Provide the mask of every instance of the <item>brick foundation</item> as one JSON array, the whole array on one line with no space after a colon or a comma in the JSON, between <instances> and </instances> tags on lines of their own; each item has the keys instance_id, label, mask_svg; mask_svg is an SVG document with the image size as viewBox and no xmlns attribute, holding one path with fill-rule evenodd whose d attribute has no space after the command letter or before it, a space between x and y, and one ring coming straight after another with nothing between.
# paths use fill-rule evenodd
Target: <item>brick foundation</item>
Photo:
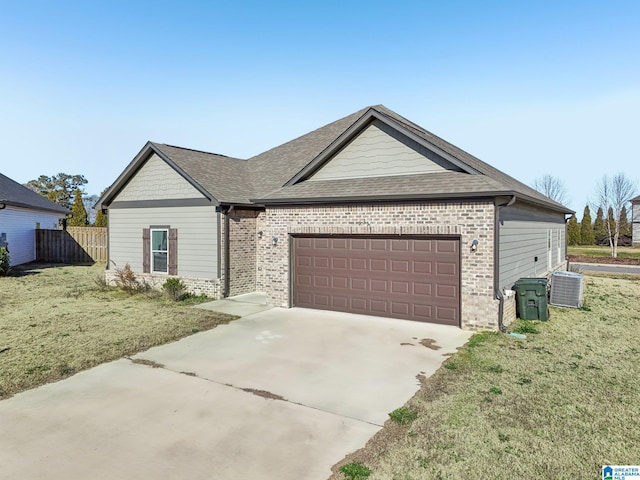
<instances>
[{"instance_id":1,"label":"brick foundation","mask_svg":"<svg viewBox=\"0 0 640 480\"><path fill-rule=\"evenodd\" d=\"M163 285L168 278L179 278L185 285L188 292L194 295L204 295L213 299L217 299L221 298L221 284L219 279L212 279L192 278L180 276L176 277L165 275L138 273L134 273L138 281L147 283L152 289L161 290ZM108 285L115 286L116 273L114 269L105 271L105 280Z\"/></svg>"}]
</instances>

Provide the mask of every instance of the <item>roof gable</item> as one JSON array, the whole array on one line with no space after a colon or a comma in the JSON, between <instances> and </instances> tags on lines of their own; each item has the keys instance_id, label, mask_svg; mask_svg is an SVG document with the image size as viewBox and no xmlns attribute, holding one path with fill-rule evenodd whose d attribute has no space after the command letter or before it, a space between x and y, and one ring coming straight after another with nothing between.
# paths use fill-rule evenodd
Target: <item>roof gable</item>
<instances>
[{"instance_id":1,"label":"roof gable","mask_svg":"<svg viewBox=\"0 0 640 480\"><path fill-rule=\"evenodd\" d=\"M69 210L51 201L39 194L16 182L0 173L0 204L49 211L65 215L71 212Z\"/></svg>"},{"instance_id":2,"label":"roof gable","mask_svg":"<svg viewBox=\"0 0 640 480\"><path fill-rule=\"evenodd\" d=\"M378 125L387 127L387 132L394 131L415 142L419 145L449 162L453 167L470 174L478 173L475 169L467 165L454 156L436 146L429 143L399 122L381 113L377 109L383 106L376 106L367 108L360 117L337 137L319 154L314 158L295 175L286 182L284 186L290 186L308 178L330 159L374 122Z\"/></svg>"},{"instance_id":3,"label":"roof gable","mask_svg":"<svg viewBox=\"0 0 640 480\"><path fill-rule=\"evenodd\" d=\"M141 164L137 171L116 195L113 201L138 201L168 199L202 198L203 194L154 152Z\"/></svg>"},{"instance_id":4,"label":"roof gable","mask_svg":"<svg viewBox=\"0 0 640 480\"><path fill-rule=\"evenodd\" d=\"M308 181L336 180L340 179L436 173L448 171L460 171L460 168L383 122L375 119L367 125L349 142L308 176Z\"/></svg>"}]
</instances>

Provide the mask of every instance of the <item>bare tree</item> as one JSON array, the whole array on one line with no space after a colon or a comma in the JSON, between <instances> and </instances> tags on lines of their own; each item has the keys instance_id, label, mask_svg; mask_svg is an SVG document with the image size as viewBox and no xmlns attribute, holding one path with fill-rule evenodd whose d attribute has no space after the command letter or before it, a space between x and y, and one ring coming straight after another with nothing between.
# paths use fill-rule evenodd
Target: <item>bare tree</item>
<instances>
[{"instance_id":1,"label":"bare tree","mask_svg":"<svg viewBox=\"0 0 640 480\"><path fill-rule=\"evenodd\" d=\"M533 186L536 190L548 197L552 200L564 205L569 201L567 190L562 180L549 174L544 174L544 175L535 179Z\"/></svg>"},{"instance_id":2,"label":"bare tree","mask_svg":"<svg viewBox=\"0 0 640 480\"><path fill-rule=\"evenodd\" d=\"M617 173L611 177L604 175L596 185L596 206L601 208L605 211L612 210L614 222L605 222L612 257L616 258L621 224L621 219L623 208L626 207L634 196L636 191L636 184L623 173Z\"/></svg>"}]
</instances>

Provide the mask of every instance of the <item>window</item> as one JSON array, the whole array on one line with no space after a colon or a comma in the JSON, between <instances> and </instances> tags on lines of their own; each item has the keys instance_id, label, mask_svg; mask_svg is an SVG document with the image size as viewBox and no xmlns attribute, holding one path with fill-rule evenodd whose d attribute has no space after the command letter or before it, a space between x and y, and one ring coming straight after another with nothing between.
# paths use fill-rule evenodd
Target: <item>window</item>
<instances>
[{"instance_id":1,"label":"window","mask_svg":"<svg viewBox=\"0 0 640 480\"><path fill-rule=\"evenodd\" d=\"M153 225L148 228L143 228L142 233L142 263L143 273L162 273L172 275L178 275L178 230L167 225Z\"/></svg>"},{"instance_id":2,"label":"window","mask_svg":"<svg viewBox=\"0 0 640 480\"><path fill-rule=\"evenodd\" d=\"M168 247L168 229L151 229L151 273L168 273L168 258L169 254Z\"/></svg>"}]
</instances>

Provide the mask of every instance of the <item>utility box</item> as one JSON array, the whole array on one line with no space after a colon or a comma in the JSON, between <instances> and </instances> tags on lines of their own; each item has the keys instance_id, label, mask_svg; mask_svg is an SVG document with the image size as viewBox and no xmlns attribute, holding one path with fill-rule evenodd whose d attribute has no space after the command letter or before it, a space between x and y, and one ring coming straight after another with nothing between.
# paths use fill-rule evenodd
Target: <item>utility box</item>
<instances>
[{"instance_id":1,"label":"utility box","mask_svg":"<svg viewBox=\"0 0 640 480\"><path fill-rule=\"evenodd\" d=\"M519 318L523 320L541 320L545 321L549 319L549 314L547 298L547 278L521 278L516 282L515 287L517 298L516 302Z\"/></svg>"}]
</instances>

